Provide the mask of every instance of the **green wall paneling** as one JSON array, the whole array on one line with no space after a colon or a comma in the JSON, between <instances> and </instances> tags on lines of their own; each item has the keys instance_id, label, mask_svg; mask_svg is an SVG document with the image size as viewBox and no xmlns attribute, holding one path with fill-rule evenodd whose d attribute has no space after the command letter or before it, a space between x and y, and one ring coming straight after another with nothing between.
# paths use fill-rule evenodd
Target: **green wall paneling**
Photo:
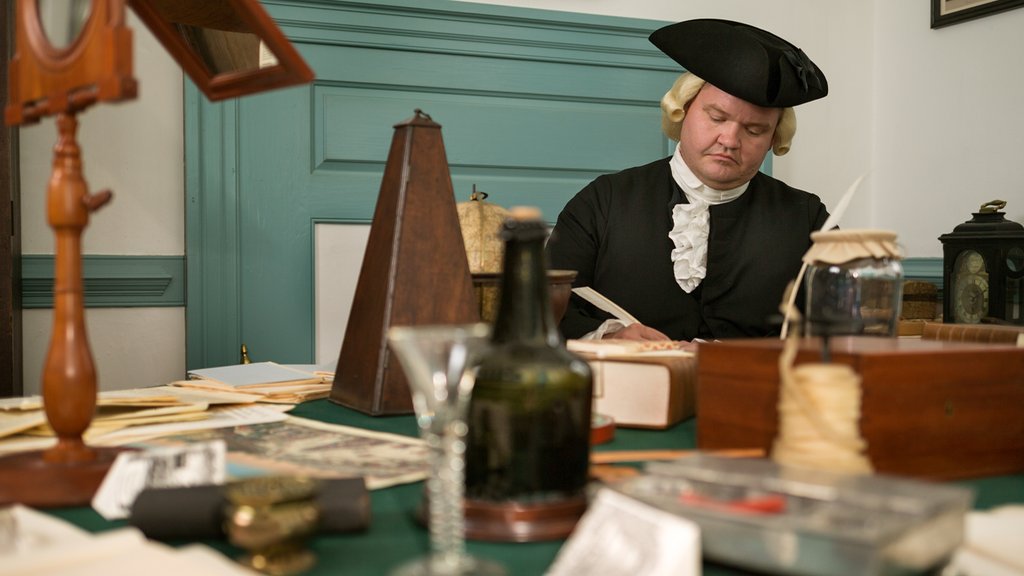
<instances>
[{"instance_id":1,"label":"green wall paneling","mask_svg":"<svg viewBox=\"0 0 1024 576\"><path fill-rule=\"evenodd\" d=\"M942 258L922 258L907 258L902 261L902 265L904 270L904 277L908 280L919 280L932 282L941 289L943 281L943 263Z\"/></svg>"},{"instance_id":2,"label":"green wall paneling","mask_svg":"<svg viewBox=\"0 0 1024 576\"><path fill-rule=\"evenodd\" d=\"M907 258L902 261L905 280L917 280L930 282L936 285L938 292L938 300L942 300L944 287L943 278L943 262L942 258L935 257L927 258L920 257L916 258Z\"/></svg>"},{"instance_id":3,"label":"green wall paneling","mask_svg":"<svg viewBox=\"0 0 1024 576\"><path fill-rule=\"evenodd\" d=\"M186 262L184 256L83 255L83 284L86 308L166 307L180 307L186 305ZM54 257L50 255L22 255L21 260L21 287L24 309L51 308L54 270ZM942 290L942 258L907 258L903 264L906 279L929 281ZM354 221L336 220L330 222L345 224Z\"/></svg>"},{"instance_id":4,"label":"green wall paneling","mask_svg":"<svg viewBox=\"0 0 1024 576\"><path fill-rule=\"evenodd\" d=\"M236 147L237 100L211 105L191 82L186 81L184 100L185 137L186 235L188 305L186 309L186 356L188 369L237 363L239 356L240 339L239 272L240 261L239 246L238 203Z\"/></svg>"},{"instance_id":5,"label":"green wall paneling","mask_svg":"<svg viewBox=\"0 0 1024 576\"><path fill-rule=\"evenodd\" d=\"M185 256L131 256L83 255L83 288L85 306L91 308L160 307L185 307ZM21 274L22 306L26 309L53 308L54 260L53 255L21 255Z\"/></svg>"},{"instance_id":6,"label":"green wall paneling","mask_svg":"<svg viewBox=\"0 0 1024 576\"><path fill-rule=\"evenodd\" d=\"M314 84L212 105L189 83L185 92L186 236L188 258L187 365L192 368L236 362L242 341L261 358L300 363L314 361L314 313L313 229L316 222L370 223L395 123L410 118L417 107L441 124L456 200L467 200L474 183L500 205L536 204L551 222L568 199L594 177L670 154L672 143L660 135L659 98L679 73L677 65L650 45L646 36L663 22L434 0L349 1L337 0L264 0L264 5L315 70ZM932 265L922 261L919 270L933 277ZM770 157L763 168L770 173Z\"/></svg>"}]
</instances>

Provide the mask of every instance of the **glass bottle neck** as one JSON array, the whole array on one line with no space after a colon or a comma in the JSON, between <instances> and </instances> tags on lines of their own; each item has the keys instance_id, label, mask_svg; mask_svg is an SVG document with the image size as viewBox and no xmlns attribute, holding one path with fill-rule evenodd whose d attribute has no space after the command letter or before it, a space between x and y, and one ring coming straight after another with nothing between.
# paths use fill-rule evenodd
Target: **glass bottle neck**
<instances>
[{"instance_id":1,"label":"glass bottle neck","mask_svg":"<svg viewBox=\"0 0 1024 576\"><path fill-rule=\"evenodd\" d=\"M529 341L555 346L561 345L561 338L555 325L549 301L546 260L543 248L544 237L524 239L510 238L506 243L501 298L493 334L494 343Z\"/></svg>"}]
</instances>

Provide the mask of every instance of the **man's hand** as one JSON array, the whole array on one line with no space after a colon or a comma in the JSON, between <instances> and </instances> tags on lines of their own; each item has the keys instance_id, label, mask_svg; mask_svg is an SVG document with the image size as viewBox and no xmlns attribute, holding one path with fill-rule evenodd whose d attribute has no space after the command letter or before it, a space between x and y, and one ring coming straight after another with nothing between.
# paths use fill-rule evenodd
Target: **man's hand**
<instances>
[{"instance_id":1,"label":"man's hand","mask_svg":"<svg viewBox=\"0 0 1024 576\"><path fill-rule=\"evenodd\" d=\"M648 340L660 341L671 340L668 336L657 330L636 322L617 331L604 334L603 338L608 339Z\"/></svg>"}]
</instances>

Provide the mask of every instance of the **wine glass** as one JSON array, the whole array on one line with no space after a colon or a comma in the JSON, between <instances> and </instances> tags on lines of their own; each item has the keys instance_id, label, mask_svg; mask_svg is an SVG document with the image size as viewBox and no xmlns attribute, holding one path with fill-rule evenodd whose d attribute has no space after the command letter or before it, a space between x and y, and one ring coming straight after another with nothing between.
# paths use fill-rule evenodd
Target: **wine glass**
<instances>
[{"instance_id":1,"label":"wine glass","mask_svg":"<svg viewBox=\"0 0 1024 576\"><path fill-rule=\"evenodd\" d=\"M476 324L391 327L386 334L390 345L400 361L410 388L418 427L430 450L430 473L426 482L431 553L400 566L393 574L403 576L426 575L503 575L506 571L498 564L471 556L465 551L465 521L463 512L466 418L470 395L474 382L474 372L472 368L488 341L491 328L485 322Z\"/></svg>"}]
</instances>

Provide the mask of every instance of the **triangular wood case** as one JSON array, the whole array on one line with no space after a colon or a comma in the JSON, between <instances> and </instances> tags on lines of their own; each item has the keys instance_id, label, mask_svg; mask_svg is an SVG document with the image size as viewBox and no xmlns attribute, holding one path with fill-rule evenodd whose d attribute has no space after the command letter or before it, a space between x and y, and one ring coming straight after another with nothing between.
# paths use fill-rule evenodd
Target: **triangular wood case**
<instances>
[{"instance_id":1,"label":"triangular wood case","mask_svg":"<svg viewBox=\"0 0 1024 576\"><path fill-rule=\"evenodd\" d=\"M387 330L392 326L466 323L480 320L461 231L440 126L418 109L415 116L396 126L385 169L369 237L338 362L330 401L372 415L406 414L413 412L410 391L400 365L391 355L387 343Z\"/></svg>"}]
</instances>

